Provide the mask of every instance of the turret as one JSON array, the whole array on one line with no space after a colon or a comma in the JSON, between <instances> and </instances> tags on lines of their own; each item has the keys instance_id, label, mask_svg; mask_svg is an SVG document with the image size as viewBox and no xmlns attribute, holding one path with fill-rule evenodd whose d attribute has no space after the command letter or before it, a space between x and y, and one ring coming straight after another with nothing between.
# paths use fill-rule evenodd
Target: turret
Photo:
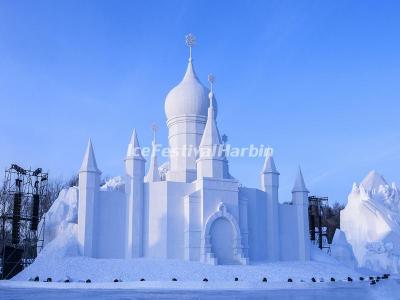
<instances>
[{"instance_id":1,"label":"turret","mask_svg":"<svg viewBox=\"0 0 400 300\"><path fill-rule=\"evenodd\" d=\"M301 169L299 166L292 193L292 203L296 209L297 226L298 242L298 259L303 260L310 260L310 246L309 231L308 208L308 198L309 192L305 184Z\"/></svg>"},{"instance_id":2,"label":"turret","mask_svg":"<svg viewBox=\"0 0 400 300\"><path fill-rule=\"evenodd\" d=\"M127 154L125 160L125 170L126 174L125 187L125 191L127 199L127 207L126 211L127 215L127 229L126 250L125 254L126 258L130 258L141 257L143 254L143 217L144 187L145 165L146 160L143 158L137 137L136 130L134 130L128 148Z\"/></svg>"},{"instance_id":3,"label":"turret","mask_svg":"<svg viewBox=\"0 0 400 300\"><path fill-rule=\"evenodd\" d=\"M89 257L95 257L96 253L95 254L96 235L95 231L96 227L96 214L95 212L99 194L101 171L98 169L92 145L90 138L87 147L79 173L79 196L78 219L78 239L81 255Z\"/></svg>"},{"instance_id":4,"label":"turret","mask_svg":"<svg viewBox=\"0 0 400 300\"><path fill-rule=\"evenodd\" d=\"M170 161L169 170L166 176L168 181L185 182L193 182L196 178L196 154L198 150L207 119L207 109L209 105L208 96L209 91L200 81L195 72L192 55L192 48L195 43L195 37L190 34L186 36L186 43L190 50L190 54L186 72L181 82L168 93L165 103L165 110L169 135ZM215 113L216 114L217 108L216 100L213 98Z\"/></svg>"},{"instance_id":5,"label":"turret","mask_svg":"<svg viewBox=\"0 0 400 300\"><path fill-rule=\"evenodd\" d=\"M279 172L277 171L273 157L273 148L268 148L263 168L261 172L261 189L265 192L266 196L266 200L267 218L266 216L267 224L266 232L267 236L267 246L266 253L268 261L274 261L279 260L279 243L279 204L278 196L279 182Z\"/></svg>"},{"instance_id":6,"label":"turret","mask_svg":"<svg viewBox=\"0 0 400 300\"><path fill-rule=\"evenodd\" d=\"M224 150L222 142L216 122L215 116L215 112L214 108L213 103L214 96L212 88L212 76L208 76L211 84L211 90L209 94L209 104L207 121L202 138L200 143L199 150L199 157L197 161L197 178L207 177L212 178L224 178L224 167L225 163Z\"/></svg>"},{"instance_id":7,"label":"turret","mask_svg":"<svg viewBox=\"0 0 400 300\"><path fill-rule=\"evenodd\" d=\"M151 155L149 168L147 174L145 178L145 182L156 182L160 181L160 174L158 168L157 150L156 137L156 129L157 131L156 125L153 125L153 133L152 150Z\"/></svg>"}]
</instances>

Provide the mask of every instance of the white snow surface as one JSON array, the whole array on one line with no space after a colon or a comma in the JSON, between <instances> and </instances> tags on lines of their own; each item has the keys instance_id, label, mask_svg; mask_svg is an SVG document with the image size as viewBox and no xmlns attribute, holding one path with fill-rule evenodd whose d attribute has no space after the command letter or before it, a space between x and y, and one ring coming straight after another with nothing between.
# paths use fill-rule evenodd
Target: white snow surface
<instances>
[{"instance_id":1,"label":"white snow surface","mask_svg":"<svg viewBox=\"0 0 400 300\"><path fill-rule=\"evenodd\" d=\"M345 234L347 241L351 244L354 255L360 268L368 268L378 272L399 273L400 265L400 193L395 183L389 185L383 177L375 171L371 171L360 184L354 183L352 190L348 197L348 202L344 210L341 211L341 229Z\"/></svg>"},{"instance_id":2,"label":"white snow surface","mask_svg":"<svg viewBox=\"0 0 400 300\"><path fill-rule=\"evenodd\" d=\"M134 300L157 299L169 299L230 300L267 299L271 300L298 299L350 300L354 299L373 300L383 299L387 300L398 299L399 283L395 280L387 280L371 287L368 282L330 282L302 283L251 282L242 281L218 282L155 282L148 281L144 282L92 283L82 283L74 282L70 283L18 281L0 281L0 299L24 300L28 298L32 300L54 299L89 300L113 300L130 299Z\"/></svg>"},{"instance_id":3,"label":"white snow surface","mask_svg":"<svg viewBox=\"0 0 400 300\"><path fill-rule=\"evenodd\" d=\"M338 260L341 263L348 267L353 268L357 267L357 262L355 257L354 256L353 252L352 247L348 242L344 233L344 232L339 229L337 229L334 236L331 247L331 256Z\"/></svg>"},{"instance_id":4,"label":"white snow surface","mask_svg":"<svg viewBox=\"0 0 400 300\"><path fill-rule=\"evenodd\" d=\"M39 231L40 239L44 240L43 246L45 246L52 241L57 237L68 236L68 233L71 229L75 224L77 227L78 215L78 187L72 187L61 190L58 197L52 205L47 213L41 219L38 227ZM67 233L64 233L65 230Z\"/></svg>"},{"instance_id":5,"label":"white snow surface","mask_svg":"<svg viewBox=\"0 0 400 300\"><path fill-rule=\"evenodd\" d=\"M107 180L104 185L101 186L100 190L103 191L124 191L125 187L125 185L124 178L121 176L117 176Z\"/></svg>"},{"instance_id":6,"label":"white snow surface","mask_svg":"<svg viewBox=\"0 0 400 300\"><path fill-rule=\"evenodd\" d=\"M78 187L70 187L61 190L57 198L52 205L47 213L41 219L38 227L40 236L44 241L43 246L45 246L52 241L58 236L64 236L64 231L70 231L78 222L78 212L79 192ZM125 187L123 176L116 176L106 181L104 185L101 186L101 191L123 191Z\"/></svg>"},{"instance_id":7,"label":"white snow surface","mask_svg":"<svg viewBox=\"0 0 400 300\"><path fill-rule=\"evenodd\" d=\"M296 261L254 264L249 266L235 265L226 265L214 266L198 262L192 262L180 260L150 259L146 258L140 259L98 259L79 256L75 256L77 248L76 240L72 236L66 239L56 239L50 243L33 264L12 279L15 280L24 281L37 276L43 279L50 277L57 281L68 277L75 281L90 279L94 282L111 282L117 278L126 281L137 281L143 278L147 281L171 281L173 277L180 281L196 281L200 282L205 278L211 281L232 281L236 276L242 281L261 281L264 276L271 282L286 282L289 277L298 282L302 280L309 282L313 276L318 279L322 278L326 281L333 277L339 280L346 279L348 275L355 278L360 275L352 269L341 266L338 262L317 249L313 250L313 261L304 262Z\"/></svg>"}]
</instances>

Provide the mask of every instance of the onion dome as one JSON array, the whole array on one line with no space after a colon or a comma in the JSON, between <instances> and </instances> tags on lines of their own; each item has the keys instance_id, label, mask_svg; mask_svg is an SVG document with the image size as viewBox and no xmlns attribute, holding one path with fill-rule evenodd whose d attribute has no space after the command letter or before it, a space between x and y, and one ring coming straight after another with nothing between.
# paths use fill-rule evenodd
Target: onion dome
<instances>
[{"instance_id":1,"label":"onion dome","mask_svg":"<svg viewBox=\"0 0 400 300\"><path fill-rule=\"evenodd\" d=\"M201 83L196 74L192 63L192 59L190 58L186 72L181 82L168 93L165 103L165 111L167 119L171 119L177 117L191 115L197 115L207 117L209 102L208 95L210 91ZM213 98L213 105L216 113L217 104L215 98Z\"/></svg>"}]
</instances>

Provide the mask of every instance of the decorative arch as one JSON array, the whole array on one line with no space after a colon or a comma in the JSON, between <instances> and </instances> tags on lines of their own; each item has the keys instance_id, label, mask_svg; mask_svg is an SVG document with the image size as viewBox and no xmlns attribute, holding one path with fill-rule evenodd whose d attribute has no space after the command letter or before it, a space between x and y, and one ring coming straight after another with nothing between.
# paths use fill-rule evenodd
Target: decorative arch
<instances>
[{"instance_id":1,"label":"decorative arch","mask_svg":"<svg viewBox=\"0 0 400 300\"><path fill-rule=\"evenodd\" d=\"M217 260L212 252L211 237L210 231L213 224L217 219L222 218L226 219L231 225L233 229L233 253L235 257L240 263L244 264L248 264L248 259L244 258L243 253L242 237L239 225L235 217L227 211L226 205L222 201L218 207L218 211L213 214L207 219L204 230L202 238L202 255L203 261L212 264L217 264Z\"/></svg>"}]
</instances>

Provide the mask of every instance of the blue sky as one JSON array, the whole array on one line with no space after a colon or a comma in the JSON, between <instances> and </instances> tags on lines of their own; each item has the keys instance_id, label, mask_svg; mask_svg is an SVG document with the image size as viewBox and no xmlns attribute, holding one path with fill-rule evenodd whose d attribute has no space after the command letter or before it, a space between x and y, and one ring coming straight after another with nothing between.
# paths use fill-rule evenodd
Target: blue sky
<instances>
[{"instance_id":1,"label":"blue sky","mask_svg":"<svg viewBox=\"0 0 400 300\"><path fill-rule=\"evenodd\" d=\"M188 51L184 44L184 35L191 31L197 36L198 44L194 50L195 69L205 84L209 71L216 75L215 91L219 107L218 123L220 131L227 134L232 145L264 144L274 146L276 164L281 174L281 201L288 201L297 166L301 164L308 187L312 194L329 196L331 201L345 202L353 181L360 181L372 168L383 174L390 181L400 181L399 81L400 75L400 4L395 1L104 1L2 1L0 7L0 170L15 161L25 167L42 167L50 172L50 176L67 178L79 169L88 138L92 137L99 167L107 177L123 173L123 159L132 129L137 127L141 145L150 145L152 122L159 124L159 141L165 144L167 135L164 111L164 99L169 90L181 80L186 67ZM247 186L258 186L262 159L231 159L231 172Z\"/></svg>"}]
</instances>

